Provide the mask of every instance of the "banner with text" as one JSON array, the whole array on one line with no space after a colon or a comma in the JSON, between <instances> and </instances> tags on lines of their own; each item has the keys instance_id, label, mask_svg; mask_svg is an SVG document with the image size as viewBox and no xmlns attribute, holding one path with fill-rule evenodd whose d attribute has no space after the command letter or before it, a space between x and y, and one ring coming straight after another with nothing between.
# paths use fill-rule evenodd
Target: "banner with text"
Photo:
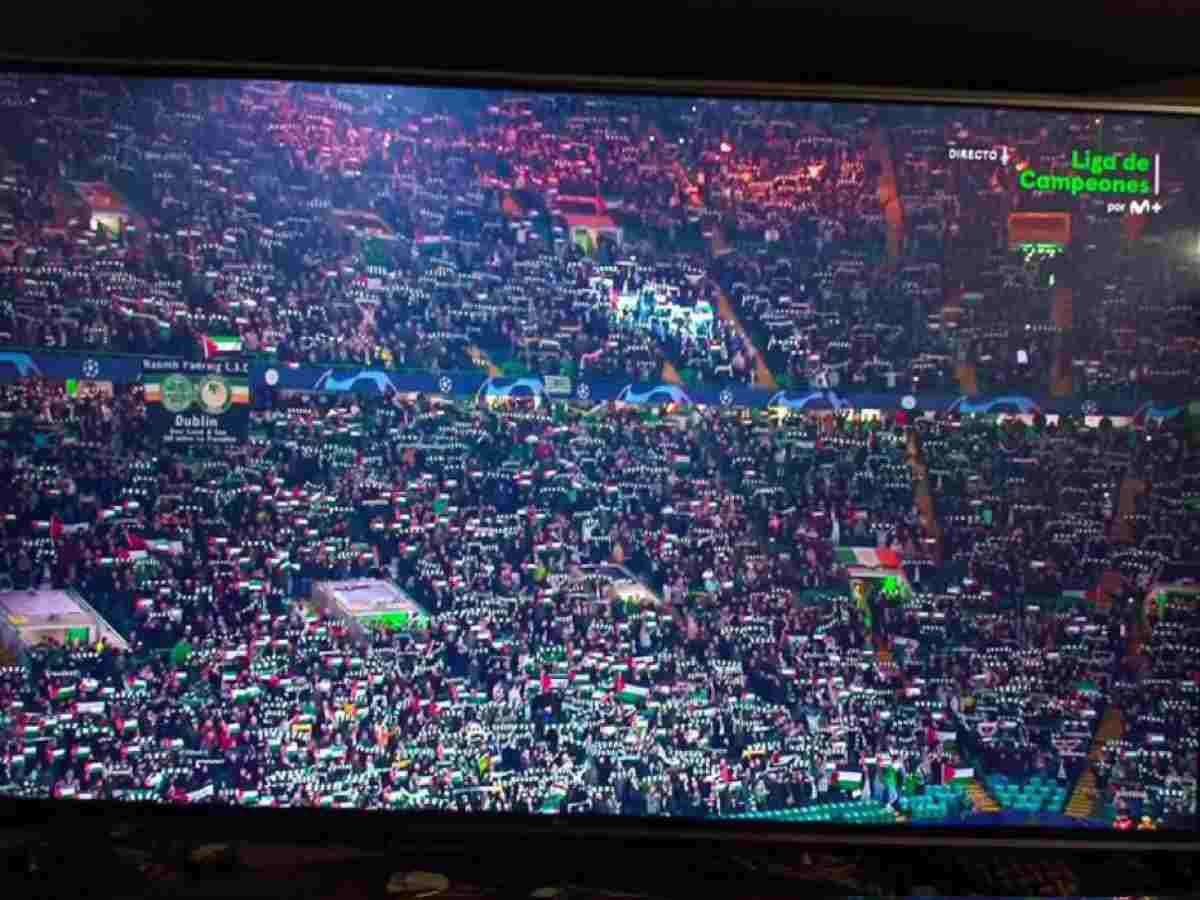
<instances>
[{"instance_id":1,"label":"banner with text","mask_svg":"<svg viewBox=\"0 0 1200 900\"><path fill-rule=\"evenodd\" d=\"M857 392L847 385L838 391L836 404L829 399L829 392L812 388L778 391L737 383L681 385L662 382L638 383L603 377L528 376L516 378L488 378L484 371L399 371L374 368L280 363L267 360L217 356L203 360L66 350L0 349L0 383L32 378L117 385L147 383L170 374L193 376L214 374L229 378L247 378L262 402L270 402L271 389L356 394L423 393L466 398L534 395L592 403L611 401L653 405L665 403L715 405L752 408L779 407L812 411L832 407L848 410L904 410L917 413L936 411L1019 413L1022 407L1039 407L1044 413L1134 415L1146 398L1130 393L1089 400L1080 395L1058 398L1035 393L1017 398L1009 394L964 398L952 393L922 392L910 396L908 387L882 393Z\"/></svg>"},{"instance_id":2,"label":"banner with text","mask_svg":"<svg viewBox=\"0 0 1200 900\"><path fill-rule=\"evenodd\" d=\"M162 375L145 375L144 385L148 422L153 433L165 444L179 446L232 444L244 442L248 439L250 412L250 391L246 378L213 373L194 375L170 372Z\"/></svg>"}]
</instances>

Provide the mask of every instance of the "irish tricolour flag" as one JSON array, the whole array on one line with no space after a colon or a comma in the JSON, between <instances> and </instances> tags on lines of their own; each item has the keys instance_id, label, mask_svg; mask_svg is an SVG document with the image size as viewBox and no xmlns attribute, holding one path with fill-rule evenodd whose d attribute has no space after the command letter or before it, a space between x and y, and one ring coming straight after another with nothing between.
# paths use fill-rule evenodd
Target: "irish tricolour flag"
<instances>
[{"instance_id":1,"label":"irish tricolour flag","mask_svg":"<svg viewBox=\"0 0 1200 900\"><path fill-rule=\"evenodd\" d=\"M899 555L887 547L875 548L839 547L836 552L838 561L847 565L854 565L872 568L884 568L895 569L900 567L901 561Z\"/></svg>"},{"instance_id":2,"label":"irish tricolour flag","mask_svg":"<svg viewBox=\"0 0 1200 900\"><path fill-rule=\"evenodd\" d=\"M242 342L239 336L222 336L202 335L201 344L206 359L210 359L224 354L237 353L242 350Z\"/></svg>"}]
</instances>

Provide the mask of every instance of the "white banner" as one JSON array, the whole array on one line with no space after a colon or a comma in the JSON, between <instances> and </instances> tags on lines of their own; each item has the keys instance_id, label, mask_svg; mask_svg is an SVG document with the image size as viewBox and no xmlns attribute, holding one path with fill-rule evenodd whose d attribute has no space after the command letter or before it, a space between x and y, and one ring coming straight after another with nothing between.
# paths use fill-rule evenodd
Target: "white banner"
<instances>
[{"instance_id":1,"label":"white banner","mask_svg":"<svg viewBox=\"0 0 1200 900\"><path fill-rule=\"evenodd\" d=\"M215 787L212 782L192 792L188 793L187 797L189 802L196 802L214 796L215 792Z\"/></svg>"},{"instance_id":2,"label":"white banner","mask_svg":"<svg viewBox=\"0 0 1200 900\"><path fill-rule=\"evenodd\" d=\"M571 395L571 379L566 376L544 375L542 378L545 391L549 394L567 396Z\"/></svg>"},{"instance_id":3,"label":"white banner","mask_svg":"<svg viewBox=\"0 0 1200 900\"><path fill-rule=\"evenodd\" d=\"M1120 790L1116 792L1116 798L1127 800L1136 799L1144 801L1148 801L1149 797L1147 790L1133 790Z\"/></svg>"}]
</instances>

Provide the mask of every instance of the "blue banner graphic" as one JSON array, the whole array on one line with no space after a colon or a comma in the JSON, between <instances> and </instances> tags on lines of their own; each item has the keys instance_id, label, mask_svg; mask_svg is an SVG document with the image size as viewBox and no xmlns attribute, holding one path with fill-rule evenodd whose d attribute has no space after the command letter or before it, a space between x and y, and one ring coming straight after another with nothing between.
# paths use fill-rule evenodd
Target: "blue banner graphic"
<instances>
[{"instance_id":1,"label":"blue banner graphic","mask_svg":"<svg viewBox=\"0 0 1200 900\"><path fill-rule=\"evenodd\" d=\"M955 394L860 393L803 389L776 392L740 384L689 387L661 382L639 383L610 379L544 379L539 376L491 378L481 371L436 372L430 371L395 371L382 368L285 364L239 358L203 361L165 357L33 350L0 352L0 382L29 377L100 380L120 384L140 383L145 376L175 372L189 375L212 374L247 377L256 402L270 402L262 388L385 396L388 392L442 394L464 399L485 396L539 396L596 403L615 401L656 405L670 403L759 408L780 405L799 410L908 410L914 413L951 410L984 414L1004 413L1097 414L1129 416L1151 407L1146 395L1127 394L1094 399L1083 397L1055 398L1024 394L995 394L969 398Z\"/></svg>"}]
</instances>

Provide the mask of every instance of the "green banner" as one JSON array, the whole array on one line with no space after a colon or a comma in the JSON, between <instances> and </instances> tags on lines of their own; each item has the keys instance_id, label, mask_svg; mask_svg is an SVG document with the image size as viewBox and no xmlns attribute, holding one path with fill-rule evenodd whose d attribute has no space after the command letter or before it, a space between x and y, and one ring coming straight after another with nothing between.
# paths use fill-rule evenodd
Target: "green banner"
<instances>
[{"instance_id":1,"label":"green banner","mask_svg":"<svg viewBox=\"0 0 1200 900\"><path fill-rule=\"evenodd\" d=\"M424 628L424 620L418 616L413 616L407 611L396 611L363 617L359 620L369 627L373 626L393 630L406 630L410 628Z\"/></svg>"}]
</instances>

